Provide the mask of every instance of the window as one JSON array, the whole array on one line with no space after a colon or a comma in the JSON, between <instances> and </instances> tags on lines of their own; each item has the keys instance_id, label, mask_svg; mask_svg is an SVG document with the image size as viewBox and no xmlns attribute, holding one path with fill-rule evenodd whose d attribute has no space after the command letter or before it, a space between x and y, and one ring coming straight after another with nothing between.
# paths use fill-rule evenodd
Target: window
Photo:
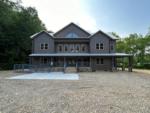
<instances>
[{"instance_id":1,"label":"window","mask_svg":"<svg viewBox=\"0 0 150 113\"><path fill-rule=\"evenodd\" d=\"M48 44L46 43L44 44L43 42L41 45L41 49L48 49Z\"/></svg>"},{"instance_id":2,"label":"window","mask_svg":"<svg viewBox=\"0 0 150 113\"><path fill-rule=\"evenodd\" d=\"M96 49L100 50L99 49L99 43L96 44Z\"/></svg>"},{"instance_id":3,"label":"window","mask_svg":"<svg viewBox=\"0 0 150 113\"><path fill-rule=\"evenodd\" d=\"M46 42L45 47L45 49L48 49L48 44Z\"/></svg>"},{"instance_id":4,"label":"window","mask_svg":"<svg viewBox=\"0 0 150 113\"><path fill-rule=\"evenodd\" d=\"M44 49L44 44L41 44L41 49Z\"/></svg>"},{"instance_id":5,"label":"window","mask_svg":"<svg viewBox=\"0 0 150 113\"><path fill-rule=\"evenodd\" d=\"M97 58L96 60L96 64L104 64L104 59L102 57L101 59Z\"/></svg>"},{"instance_id":6,"label":"window","mask_svg":"<svg viewBox=\"0 0 150 113\"><path fill-rule=\"evenodd\" d=\"M100 48L102 51L103 47L103 43L100 43Z\"/></svg>"},{"instance_id":7,"label":"window","mask_svg":"<svg viewBox=\"0 0 150 113\"><path fill-rule=\"evenodd\" d=\"M97 43L96 45L96 49L99 50L103 50L104 48L104 44L102 43Z\"/></svg>"},{"instance_id":8,"label":"window","mask_svg":"<svg viewBox=\"0 0 150 113\"><path fill-rule=\"evenodd\" d=\"M78 38L79 36L75 33L71 32L67 34L66 37L67 38Z\"/></svg>"}]
</instances>

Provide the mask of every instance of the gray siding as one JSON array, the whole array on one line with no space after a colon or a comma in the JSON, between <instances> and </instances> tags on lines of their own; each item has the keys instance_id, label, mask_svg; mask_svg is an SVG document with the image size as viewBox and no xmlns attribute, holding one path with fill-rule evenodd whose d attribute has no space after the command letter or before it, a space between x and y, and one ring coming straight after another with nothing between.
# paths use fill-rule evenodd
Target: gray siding
<instances>
[{"instance_id":1,"label":"gray siding","mask_svg":"<svg viewBox=\"0 0 150 113\"><path fill-rule=\"evenodd\" d=\"M44 32L36 36L32 39L32 53L70 53L70 54L75 52L84 53L82 52L91 53L114 53L115 51L115 49L116 41L111 39L111 38L104 34L105 33L99 32L97 33L89 39L87 38L89 35L89 34L83 31L83 30L72 24L71 25L63 29L59 32L55 34L55 37L51 37L47 32ZM81 66L82 65L86 62L88 62L92 68L92 69L97 70L111 70L112 66L112 57L85 57L84 59L80 61ZM41 64L45 63L45 59L46 57L32 57L32 64ZM58 65L63 65L64 57L57 59L56 57L52 58L51 57L47 57L48 58L48 62L49 64L52 59L54 63L57 61L58 61ZM70 32L77 34L77 35L82 38L74 39L67 39L65 38L68 33L72 33ZM99 43L103 43L104 45L102 50L100 50L96 49L96 44ZM104 64L97 64L97 58L103 58L103 60ZM41 44L43 44L46 43L48 44L48 49L41 49ZM62 48L62 51L59 51L59 46L63 47ZM85 51L82 50L82 47L85 47ZM65 46L67 47L67 51L65 51ZM76 59L77 57L71 57L74 58L76 62ZM77 47L79 47L79 51L77 51ZM67 58L66 56L66 60L67 62ZM87 61L83 61L87 59ZM74 51L71 50L74 49ZM91 59L91 60L88 59L92 58ZM78 58L81 59L83 58Z\"/></svg>"},{"instance_id":2,"label":"gray siding","mask_svg":"<svg viewBox=\"0 0 150 113\"><path fill-rule=\"evenodd\" d=\"M54 51L54 42L53 38L46 34L47 33L43 33L33 39L32 44L33 46L32 53L53 53ZM48 49L44 50L42 49L41 51L41 43L47 43L48 45Z\"/></svg>"},{"instance_id":3,"label":"gray siding","mask_svg":"<svg viewBox=\"0 0 150 113\"><path fill-rule=\"evenodd\" d=\"M110 51L110 46L109 45L110 41L109 43L110 39L110 38L100 33L96 34L95 36L91 37L90 42L90 52L93 53L109 53ZM104 45L104 49L102 50L97 50L96 47L96 43L103 43Z\"/></svg>"},{"instance_id":4,"label":"gray siding","mask_svg":"<svg viewBox=\"0 0 150 113\"><path fill-rule=\"evenodd\" d=\"M111 53L115 53L115 51L116 41L114 40L110 40L110 51ZM111 45L113 48L114 49L111 49Z\"/></svg>"},{"instance_id":5,"label":"gray siding","mask_svg":"<svg viewBox=\"0 0 150 113\"><path fill-rule=\"evenodd\" d=\"M92 68L95 70L111 70L111 64L112 66L111 61L112 63L111 57L104 57L106 58L102 57L94 57L93 59L92 57L92 61L91 65L92 63ZM97 64L96 60L98 59L96 58L103 58L104 60L104 64Z\"/></svg>"},{"instance_id":6,"label":"gray siding","mask_svg":"<svg viewBox=\"0 0 150 113\"><path fill-rule=\"evenodd\" d=\"M71 32L75 33L80 37L85 38L83 37L88 37L88 34L81 30L75 26L73 25L71 25L65 29L62 30L62 31L55 35L55 37L61 38L65 38L67 34Z\"/></svg>"},{"instance_id":7,"label":"gray siding","mask_svg":"<svg viewBox=\"0 0 150 113\"><path fill-rule=\"evenodd\" d=\"M31 58L32 60L32 64L39 65L37 64L41 64L41 57L35 57Z\"/></svg>"}]
</instances>

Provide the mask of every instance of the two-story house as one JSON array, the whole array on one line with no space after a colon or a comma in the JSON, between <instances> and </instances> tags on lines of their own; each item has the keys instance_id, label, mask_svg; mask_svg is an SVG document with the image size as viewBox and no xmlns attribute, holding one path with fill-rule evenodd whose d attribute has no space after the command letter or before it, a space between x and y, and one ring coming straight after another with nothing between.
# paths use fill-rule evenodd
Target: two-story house
<instances>
[{"instance_id":1,"label":"two-story house","mask_svg":"<svg viewBox=\"0 0 150 113\"><path fill-rule=\"evenodd\" d=\"M93 70L91 71L98 70L115 70L117 65L116 64L116 58L124 57L128 57L129 59L129 71L132 71L132 55L123 53L116 53L115 51L115 47L117 38L111 35L100 30L97 32L93 34L88 33L88 32L77 25L73 23L70 23L70 24L61 29L55 33L50 33L46 31L42 31L31 36L32 40L32 53L28 56L30 56L30 63L35 65L48 64L48 66L53 67L58 67L63 69L64 70L71 67L76 69L78 71L82 71Z\"/></svg>"}]
</instances>

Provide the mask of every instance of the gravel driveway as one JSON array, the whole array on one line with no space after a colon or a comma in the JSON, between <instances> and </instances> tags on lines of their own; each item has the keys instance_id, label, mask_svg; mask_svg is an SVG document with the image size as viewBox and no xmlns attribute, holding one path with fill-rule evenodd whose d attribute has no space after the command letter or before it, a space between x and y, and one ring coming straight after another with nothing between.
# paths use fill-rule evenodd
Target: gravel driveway
<instances>
[{"instance_id":1,"label":"gravel driveway","mask_svg":"<svg viewBox=\"0 0 150 113\"><path fill-rule=\"evenodd\" d=\"M150 113L150 75L142 74L138 73L120 72L96 72L80 73L80 79L76 81L54 80L15 80L5 79L5 78L16 75L16 74L10 71L11 72L0 72L0 113Z\"/></svg>"}]
</instances>

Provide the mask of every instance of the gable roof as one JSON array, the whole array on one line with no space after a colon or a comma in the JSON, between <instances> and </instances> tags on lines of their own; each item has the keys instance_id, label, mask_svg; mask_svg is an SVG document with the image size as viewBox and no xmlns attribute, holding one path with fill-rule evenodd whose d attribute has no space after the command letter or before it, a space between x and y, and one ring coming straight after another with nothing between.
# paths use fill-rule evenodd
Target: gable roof
<instances>
[{"instance_id":1,"label":"gable roof","mask_svg":"<svg viewBox=\"0 0 150 113\"><path fill-rule=\"evenodd\" d=\"M86 38L91 38L96 35L96 34L101 33L110 38L113 40L117 40L118 38L114 36L110 33L106 33L100 30L95 33L91 35L91 34L80 27L72 22L72 23L69 24L61 29L55 33L50 33L44 30L40 32L34 34L29 37L32 38L32 39L38 36L43 33L44 33L51 37L52 38L56 37L54 36L56 35L63 30L67 28L72 25L76 27L84 32L88 35L90 36Z\"/></svg>"},{"instance_id":2,"label":"gable roof","mask_svg":"<svg viewBox=\"0 0 150 113\"><path fill-rule=\"evenodd\" d=\"M55 33L54 32L54 36L55 36L62 31L72 25L76 27L85 33L90 36L91 34L85 30L81 28L81 27L77 25L72 22L71 23L61 29Z\"/></svg>"},{"instance_id":3,"label":"gable roof","mask_svg":"<svg viewBox=\"0 0 150 113\"><path fill-rule=\"evenodd\" d=\"M49 33L48 32L43 30L43 31L36 33L30 36L31 40L32 39L38 36L43 33L44 33L53 38L53 36Z\"/></svg>"},{"instance_id":4,"label":"gable roof","mask_svg":"<svg viewBox=\"0 0 150 113\"><path fill-rule=\"evenodd\" d=\"M118 38L109 33L106 33L100 30L98 31L92 35L88 37L91 38L96 35L96 34L101 33L110 38L113 40L117 40Z\"/></svg>"}]
</instances>

